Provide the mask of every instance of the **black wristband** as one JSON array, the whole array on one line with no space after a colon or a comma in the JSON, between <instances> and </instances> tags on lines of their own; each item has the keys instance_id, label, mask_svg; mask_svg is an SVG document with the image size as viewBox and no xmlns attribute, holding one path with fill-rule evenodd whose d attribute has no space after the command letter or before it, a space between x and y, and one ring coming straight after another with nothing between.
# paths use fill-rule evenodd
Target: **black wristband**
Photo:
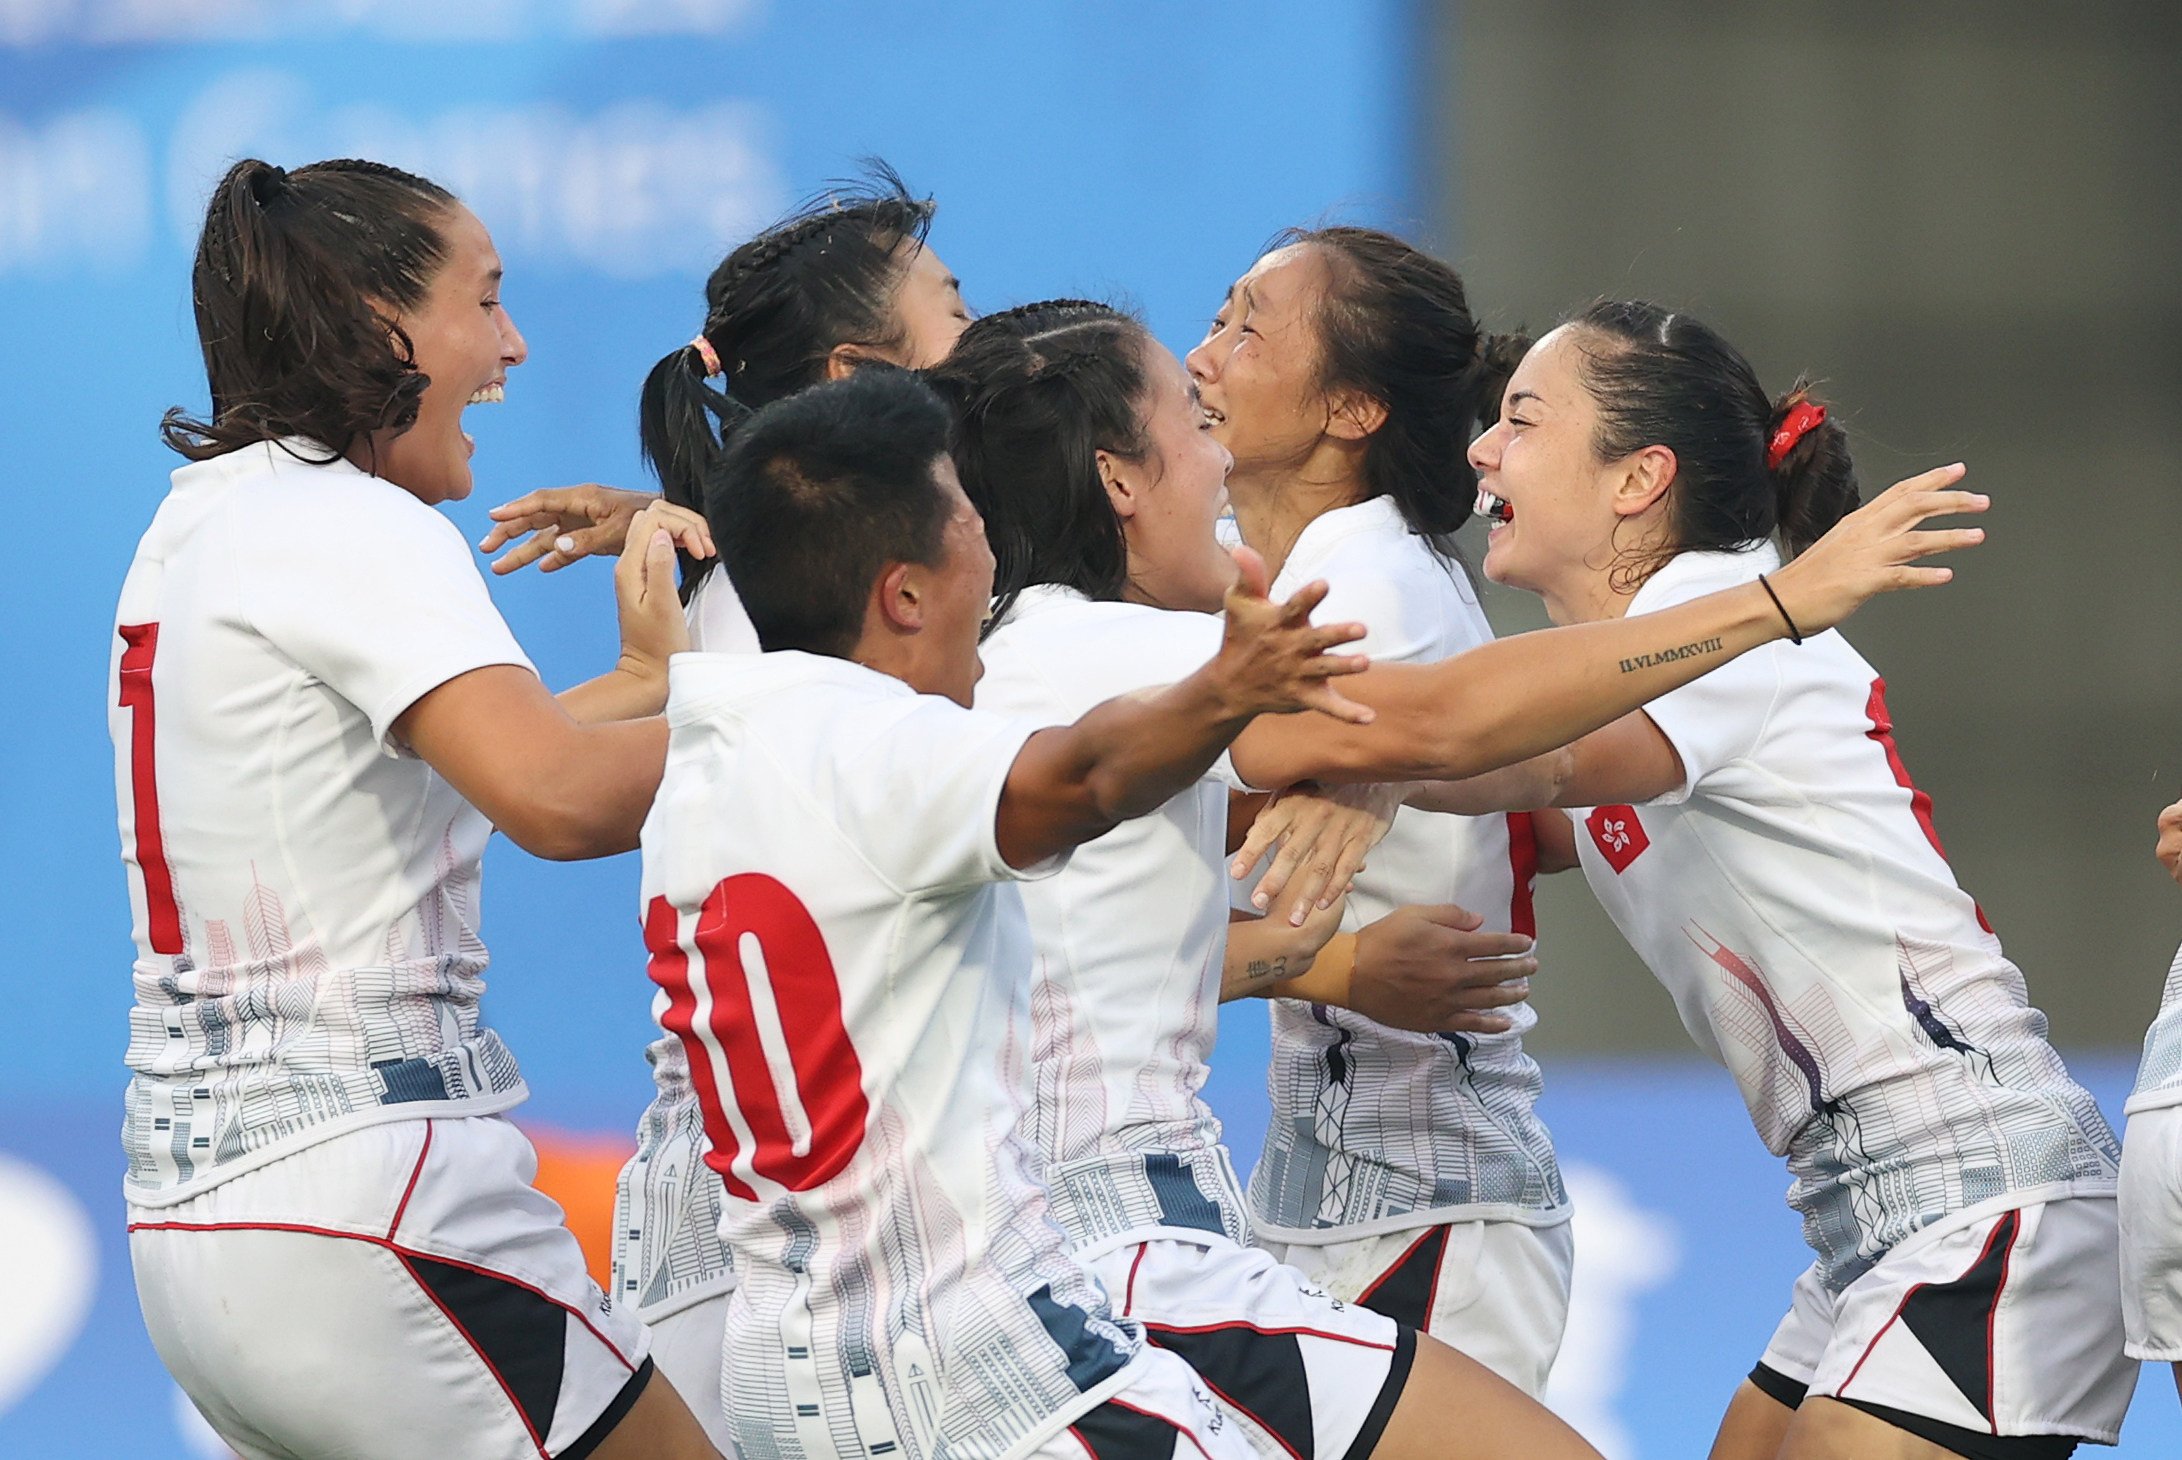
<instances>
[{"instance_id":1,"label":"black wristband","mask_svg":"<svg viewBox=\"0 0 2182 1460\"><path fill-rule=\"evenodd\" d=\"M1764 574L1760 573L1757 577L1757 581L1766 593L1783 620L1788 630L1788 636L1793 644L1799 645L1803 643L1804 639L1798 628Z\"/></svg>"}]
</instances>

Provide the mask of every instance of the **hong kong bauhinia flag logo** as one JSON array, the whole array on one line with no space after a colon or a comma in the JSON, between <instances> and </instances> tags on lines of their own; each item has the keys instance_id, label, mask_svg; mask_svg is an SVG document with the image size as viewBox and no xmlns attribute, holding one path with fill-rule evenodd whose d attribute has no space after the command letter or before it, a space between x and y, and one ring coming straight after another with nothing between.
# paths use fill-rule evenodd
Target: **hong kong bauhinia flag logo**
<instances>
[{"instance_id":1,"label":"hong kong bauhinia flag logo","mask_svg":"<svg viewBox=\"0 0 2182 1460\"><path fill-rule=\"evenodd\" d=\"M1596 807L1585 822L1596 846L1617 875L1625 871L1649 846L1649 839L1633 807L1626 805Z\"/></svg>"}]
</instances>

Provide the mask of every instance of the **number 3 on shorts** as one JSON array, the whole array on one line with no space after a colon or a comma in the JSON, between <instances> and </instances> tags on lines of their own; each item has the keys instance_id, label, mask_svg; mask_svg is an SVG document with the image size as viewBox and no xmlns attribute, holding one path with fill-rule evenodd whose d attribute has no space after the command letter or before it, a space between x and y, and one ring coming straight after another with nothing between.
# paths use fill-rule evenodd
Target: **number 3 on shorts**
<instances>
[{"instance_id":1,"label":"number 3 on shorts","mask_svg":"<svg viewBox=\"0 0 2182 1460\"><path fill-rule=\"evenodd\" d=\"M706 1158L735 1196L759 1199L747 1178L752 1173L794 1191L810 1190L842 1172L862 1142L868 1116L859 1059L844 1027L839 983L821 931L805 905L783 883L762 874L737 874L721 881L704 900L692 929L669 901L655 896L648 906L645 931L651 977L669 996L661 1026L683 1041L712 1149ZM747 1155L739 1132L748 1131Z\"/></svg>"}]
</instances>

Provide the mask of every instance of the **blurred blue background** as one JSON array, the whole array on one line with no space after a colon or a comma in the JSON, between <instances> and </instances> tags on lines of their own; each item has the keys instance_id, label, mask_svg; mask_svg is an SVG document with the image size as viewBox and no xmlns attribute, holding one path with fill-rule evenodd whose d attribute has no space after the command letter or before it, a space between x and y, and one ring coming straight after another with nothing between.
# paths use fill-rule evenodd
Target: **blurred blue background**
<instances>
[{"instance_id":1,"label":"blurred blue background","mask_svg":"<svg viewBox=\"0 0 2182 1460\"><path fill-rule=\"evenodd\" d=\"M699 323L702 274L730 245L872 153L941 202L931 241L980 310L1060 294L1121 297L1181 351L1272 232L1329 215L1381 224L1443 246L1482 246L1448 129L1460 120L1466 7L1397 0L919 6L729 0L0 0L0 479L15 510L14 570L0 578L11 713L0 717L0 894L22 941L0 981L16 1033L0 1078L0 1283L13 1295L0 1334L0 1456L217 1455L153 1357L136 1314L120 1226L118 1125L130 953L103 708L112 598L174 462L154 433L165 407L205 405L186 285L202 200L231 159L369 155L430 174L462 194L494 232L509 272L504 297L533 351L501 406L472 412L478 495L451 513L475 539L487 506L534 487L586 480L643 485L633 439L637 381ZM1654 986L1590 931L1560 938L1552 914L1577 894L1557 888L1544 932L1588 968L1581 999L1543 993L1547 1103L1580 1204L1578 1304L1555 1401L1617 1459L1701 1454L1728 1393L1762 1347L1805 1260L1779 1166L1759 1148L1724 1074L1689 1057ZM647 993L635 930L634 860L554 867L497 843L488 857L489 1014L521 1058L536 1095L522 1114L545 1143L605 1167L646 1101ZM615 645L606 568L590 564L556 576L493 580L494 597L556 688L607 665ZM1265 1018L1247 1004L1226 1021L1212 1094L1246 1168L1262 1131ZM2119 971L2137 993L2078 1066L2117 1121L2130 1066L2113 1030L2141 1027L2157 967ZM2149 1373L2120 1455L2182 1452L2182 1423L2166 1374ZM1622 280L1571 276L1547 292L1576 299Z\"/></svg>"}]
</instances>

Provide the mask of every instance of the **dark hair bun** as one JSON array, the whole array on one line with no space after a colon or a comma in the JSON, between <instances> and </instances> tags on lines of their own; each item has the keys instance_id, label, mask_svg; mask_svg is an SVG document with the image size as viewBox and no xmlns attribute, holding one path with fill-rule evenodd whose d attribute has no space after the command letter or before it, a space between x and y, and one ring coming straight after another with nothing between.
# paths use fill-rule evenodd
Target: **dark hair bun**
<instances>
[{"instance_id":1,"label":"dark hair bun","mask_svg":"<svg viewBox=\"0 0 2182 1460\"><path fill-rule=\"evenodd\" d=\"M1776 464L1767 466L1778 497L1778 532L1790 554L1804 550L1860 504L1860 493L1845 433L1829 410L1824 419L1803 432ZM1800 377L1793 387L1774 401L1766 426L1767 453L1791 412L1805 402L1825 408L1812 394L1810 380Z\"/></svg>"}]
</instances>

